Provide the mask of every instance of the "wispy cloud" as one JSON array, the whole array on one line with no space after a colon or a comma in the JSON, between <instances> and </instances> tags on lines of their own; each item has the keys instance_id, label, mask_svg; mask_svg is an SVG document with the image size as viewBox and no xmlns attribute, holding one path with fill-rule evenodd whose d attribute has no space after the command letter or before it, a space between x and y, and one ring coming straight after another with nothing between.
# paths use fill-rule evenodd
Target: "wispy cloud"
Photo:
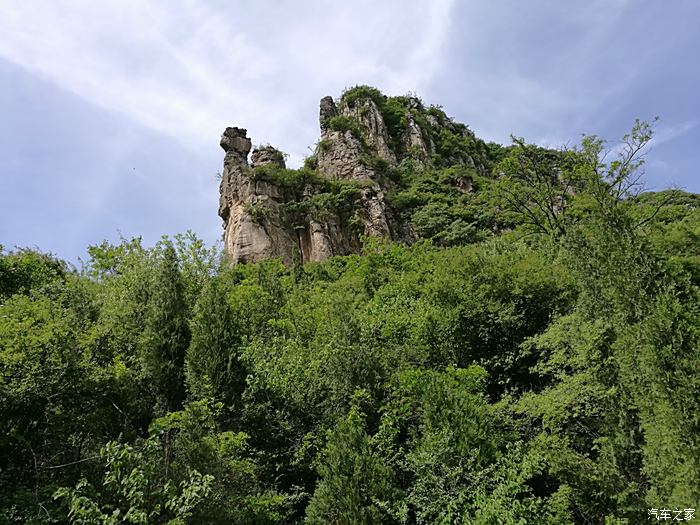
<instances>
[{"instance_id":1,"label":"wispy cloud","mask_svg":"<svg viewBox=\"0 0 700 525\"><path fill-rule=\"evenodd\" d=\"M144 2L103 2L90 5L79 2L34 5L32 1L3 6L0 18L0 31L4 36L0 41L0 56L39 74L65 89L101 107L121 113L150 128L197 144L209 130L216 109L214 105L226 95L231 100L242 100L242 87L225 84L225 76L216 74L214 60L225 57L220 66L225 70L234 71L242 83L256 75L256 65L262 62L256 50L243 35L233 31L221 40L226 28L215 26L194 9L191 27L177 27L182 21L169 14L181 12L177 6ZM228 43L228 49L212 47L213 55L202 54L201 42L207 38ZM249 104L233 103L239 112L258 103L254 93L246 92L245 99ZM224 100L218 111L225 111L233 104Z\"/></svg>"},{"instance_id":2,"label":"wispy cloud","mask_svg":"<svg viewBox=\"0 0 700 525\"><path fill-rule=\"evenodd\" d=\"M257 141L284 141L297 161L307 148L294 130L300 120L306 123L302 139L311 141L317 125L309 115L299 116L301 90L316 103L319 97L358 81L387 86L389 90L423 87L440 63L439 56L449 22L451 0L440 0L412 11L404 2L345 6L329 14L324 4L300 6L267 6L273 13L262 13L227 4L225 10L189 0L180 0L167 3L137 0L96 2L70 1L48 3L29 0L19 3L5 3L0 9L0 57L30 70L97 106L121 113L147 127L173 137L187 147L200 148L205 141L211 144L225 125L234 124L252 127ZM411 17L404 26L382 27L395 11ZM387 64L381 58L392 49L402 49L401 57ZM363 21L371 11L377 28L363 27ZM296 19L305 19L304 25L297 25ZM403 30L407 25L415 30L409 33Z\"/></svg>"},{"instance_id":3,"label":"wispy cloud","mask_svg":"<svg viewBox=\"0 0 700 525\"><path fill-rule=\"evenodd\" d=\"M655 131L654 136L651 142L650 146L659 146L665 143L670 142L694 129L699 123L696 119L688 121L667 125L660 125Z\"/></svg>"}]
</instances>

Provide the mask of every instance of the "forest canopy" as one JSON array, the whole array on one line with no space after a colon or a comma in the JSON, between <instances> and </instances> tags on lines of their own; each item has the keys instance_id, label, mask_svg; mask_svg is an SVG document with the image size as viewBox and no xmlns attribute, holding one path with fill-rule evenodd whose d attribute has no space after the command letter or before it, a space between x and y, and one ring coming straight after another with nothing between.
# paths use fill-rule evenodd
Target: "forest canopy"
<instances>
[{"instance_id":1,"label":"forest canopy","mask_svg":"<svg viewBox=\"0 0 700 525\"><path fill-rule=\"evenodd\" d=\"M496 153L488 174L478 175L442 162L400 166L392 200L422 239L411 246L366 238L362 253L287 267L277 260L231 266L215 246L207 246L190 231L145 247L139 238L91 246L81 269L33 249L0 250L0 523L153 524L309 523L314 524L424 524L443 523L634 524L649 520L648 508L696 509L700 502L700 196L677 191L640 192L641 155L654 134L651 125L638 121L611 158L603 141L591 136L571 150L552 152L516 138L510 147L480 144ZM475 192L458 191L464 176L471 176Z\"/></svg>"}]
</instances>

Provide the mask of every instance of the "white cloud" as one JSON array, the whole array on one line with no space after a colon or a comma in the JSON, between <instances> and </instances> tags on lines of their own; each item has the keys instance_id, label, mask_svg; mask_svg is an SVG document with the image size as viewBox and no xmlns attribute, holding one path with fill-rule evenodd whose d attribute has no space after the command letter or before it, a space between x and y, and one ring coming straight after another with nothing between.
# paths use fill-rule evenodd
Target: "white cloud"
<instances>
[{"instance_id":1,"label":"white cloud","mask_svg":"<svg viewBox=\"0 0 700 525\"><path fill-rule=\"evenodd\" d=\"M290 152L297 163L317 136L315 112L309 113L301 98L311 99L314 107L320 97L358 82L375 83L389 90L418 89L427 83L441 62L439 58L449 19L451 0L440 0L422 8L417 1L414 9L399 1L377 5L363 1L330 9L325 3L287 4L225 3L223 8L189 0L166 2L136 0L92 2L28 0L0 5L0 56L31 71L98 106L123 114L140 124L170 136L189 148L215 147L217 136L227 124L248 127L255 142L270 142ZM398 48L402 52L388 63L381 59ZM387 23L399 12L404 24Z\"/></svg>"}]
</instances>

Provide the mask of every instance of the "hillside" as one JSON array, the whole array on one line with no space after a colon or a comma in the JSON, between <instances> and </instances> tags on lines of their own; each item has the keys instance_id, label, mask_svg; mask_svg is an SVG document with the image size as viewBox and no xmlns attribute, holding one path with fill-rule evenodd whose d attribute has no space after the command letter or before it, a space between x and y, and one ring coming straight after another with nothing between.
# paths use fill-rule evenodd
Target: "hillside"
<instances>
[{"instance_id":1,"label":"hillside","mask_svg":"<svg viewBox=\"0 0 700 525\"><path fill-rule=\"evenodd\" d=\"M654 518L649 509L678 509L688 522L700 504L700 196L675 190L641 193L643 155L653 135L653 125L638 121L618 146L608 148L600 138L586 136L578 147L553 151L515 139L511 145L487 144L436 107L426 107L415 97L389 97L362 85L320 102L321 138L302 169L286 169L282 152L268 145L253 149L245 129L228 127L222 138L225 157L219 212L225 224L224 250L207 246L190 232L145 247L139 238L92 245L82 269L31 249L0 252L0 524L80 523L217 524L638 524Z\"/></svg>"}]
</instances>

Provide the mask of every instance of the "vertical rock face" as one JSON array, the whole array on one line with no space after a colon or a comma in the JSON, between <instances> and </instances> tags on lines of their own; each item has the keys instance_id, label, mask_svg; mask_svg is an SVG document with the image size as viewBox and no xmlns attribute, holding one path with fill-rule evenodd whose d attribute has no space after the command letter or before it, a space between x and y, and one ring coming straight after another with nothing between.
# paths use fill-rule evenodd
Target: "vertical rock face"
<instances>
[{"instance_id":1,"label":"vertical rock face","mask_svg":"<svg viewBox=\"0 0 700 525\"><path fill-rule=\"evenodd\" d=\"M383 192L376 169L371 167L367 161L371 158L380 158L388 164L396 164L396 157L389 147L389 138L387 128L379 109L374 101L370 99L362 100L351 106L343 105L339 111L331 97L323 97L320 106L320 118L321 138L316 150L317 165L320 173L329 178L340 180L352 179L366 183L362 197L365 209L362 219L364 226L364 234L370 236L389 236L390 232ZM348 121L356 123L357 129L333 129L332 117L344 117Z\"/></svg>"},{"instance_id":2,"label":"vertical rock face","mask_svg":"<svg viewBox=\"0 0 700 525\"><path fill-rule=\"evenodd\" d=\"M296 244L294 233L282 220L280 205L284 198L276 186L267 182L255 180L253 169L248 163L248 154L251 148L251 142L245 129L237 128L227 128L222 136L220 144L226 152L220 190L220 200L219 213L224 222L224 250L234 262L251 262L279 256L285 263L291 263L293 248ZM280 152L270 147L256 149L251 157L256 165L275 164L284 166L284 157Z\"/></svg>"},{"instance_id":3,"label":"vertical rock face","mask_svg":"<svg viewBox=\"0 0 700 525\"><path fill-rule=\"evenodd\" d=\"M269 145L253 149L250 165L247 156L251 149L251 142L245 129L230 127L224 131L220 144L226 153L220 189L219 216L224 220L224 251L234 263L254 262L270 258L279 258L286 264L292 264L296 251L301 261L320 261L337 254L348 254L359 250L359 239L351 235L348 228L332 217L321 223L311 218L301 225L291 224L283 208L290 199L283 188L271 181L259 179L255 169L267 166L285 170L284 154Z\"/></svg>"},{"instance_id":4,"label":"vertical rock face","mask_svg":"<svg viewBox=\"0 0 700 525\"><path fill-rule=\"evenodd\" d=\"M286 170L284 154L270 145L253 149L250 161L251 142L245 129L230 127L223 132L220 145L226 151L220 190L219 216L224 220L224 240L225 252L233 262L251 262L273 257L280 258L289 265L296 258L305 261L320 261L331 256L359 252L361 236L386 237L412 243L416 239L409 225L395 223L384 193L394 184L385 177L387 171L409 156L416 166L423 166L437 151L432 137L437 137L436 130L447 128L456 133L465 133L466 127L452 129L452 121L439 112L437 116L428 113L416 97L401 97L402 105L398 115L394 106L390 130L385 112L387 100L377 92L364 96L356 96L350 101L344 96L337 105L330 95L321 99L319 111L320 137L314 156L316 176L356 189L342 194L348 202L337 202L341 197L335 196L334 211L319 212L318 203L325 196L317 181L289 187L290 171ZM471 157L464 155L455 161L474 167Z\"/></svg>"},{"instance_id":5,"label":"vertical rock face","mask_svg":"<svg viewBox=\"0 0 700 525\"><path fill-rule=\"evenodd\" d=\"M328 130L329 122L331 118L338 115L337 108L333 99L331 96L326 96L321 99L320 103L319 118L320 127L322 134Z\"/></svg>"},{"instance_id":6,"label":"vertical rock face","mask_svg":"<svg viewBox=\"0 0 700 525\"><path fill-rule=\"evenodd\" d=\"M375 174L372 170L361 161L363 150L363 144L351 131L335 130L327 130L322 133L316 154L319 172L332 179L341 180L353 179L358 180L371 180Z\"/></svg>"},{"instance_id":7,"label":"vertical rock face","mask_svg":"<svg viewBox=\"0 0 700 525\"><path fill-rule=\"evenodd\" d=\"M225 150L224 168L220 185L220 190L219 215L226 223L230 217L232 204L236 201L237 197L238 185L240 181L240 176L248 167L247 157L251 147L251 141L247 137L247 130L234 127L229 127L223 132L220 142L220 146Z\"/></svg>"},{"instance_id":8,"label":"vertical rock face","mask_svg":"<svg viewBox=\"0 0 700 525\"><path fill-rule=\"evenodd\" d=\"M365 133L365 137L368 149L378 157L390 163L396 163L396 156L389 146L389 139L387 127L376 103L372 99L359 100L353 105L343 105L341 113L344 116L357 122Z\"/></svg>"}]
</instances>

